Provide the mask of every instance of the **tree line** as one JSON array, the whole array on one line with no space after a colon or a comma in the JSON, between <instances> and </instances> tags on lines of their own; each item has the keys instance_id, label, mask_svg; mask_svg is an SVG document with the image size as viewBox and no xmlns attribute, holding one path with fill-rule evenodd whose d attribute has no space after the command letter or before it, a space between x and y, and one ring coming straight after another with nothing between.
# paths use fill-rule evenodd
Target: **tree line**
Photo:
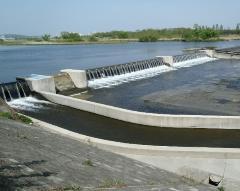
<instances>
[{"instance_id":1,"label":"tree line","mask_svg":"<svg viewBox=\"0 0 240 191\"><path fill-rule=\"evenodd\" d=\"M78 33L74 32L61 32L60 36L56 37L52 37L48 34L42 35L42 40L47 41L54 39L61 41L68 41L72 42L79 41L90 41L94 42L100 39L137 39L141 42L154 42L160 39L176 39L186 41L202 41L218 39L220 35L240 35L240 23L238 23L234 29L230 29L224 28L223 24L215 24L211 27L207 26L203 26L196 24L191 28L178 28L156 29L148 29L133 31L117 31L103 32L99 32L89 35L83 35L83 36Z\"/></svg>"}]
</instances>

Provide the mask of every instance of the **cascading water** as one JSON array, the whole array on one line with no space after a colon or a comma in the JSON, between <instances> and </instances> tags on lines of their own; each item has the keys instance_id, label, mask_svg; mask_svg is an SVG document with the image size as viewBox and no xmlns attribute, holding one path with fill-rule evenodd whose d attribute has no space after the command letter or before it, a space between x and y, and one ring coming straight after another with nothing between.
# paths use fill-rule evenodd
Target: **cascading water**
<instances>
[{"instance_id":1,"label":"cascading water","mask_svg":"<svg viewBox=\"0 0 240 191\"><path fill-rule=\"evenodd\" d=\"M4 83L0 84L0 97L6 101L7 102L9 102L13 100L29 96L30 95L30 91L28 87L25 83L26 82L21 82L17 81L17 82Z\"/></svg>"},{"instance_id":2,"label":"cascading water","mask_svg":"<svg viewBox=\"0 0 240 191\"><path fill-rule=\"evenodd\" d=\"M182 55L173 56L173 65L169 67L169 64L164 63L162 58L158 57L153 59L140 61L124 64L105 67L94 69L87 70L88 84L89 87L95 89L112 87L120 84L141 79L146 78L152 77L160 74L164 72L167 72L181 68L188 67L205 63L215 60L215 58L210 58L204 53L200 53L196 54L192 54Z\"/></svg>"}]
</instances>

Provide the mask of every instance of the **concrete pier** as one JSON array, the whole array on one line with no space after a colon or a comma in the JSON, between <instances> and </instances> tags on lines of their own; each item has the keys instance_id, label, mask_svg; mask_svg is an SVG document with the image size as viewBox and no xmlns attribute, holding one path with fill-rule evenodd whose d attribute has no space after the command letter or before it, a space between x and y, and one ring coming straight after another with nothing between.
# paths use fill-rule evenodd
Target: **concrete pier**
<instances>
[{"instance_id":1,"label":"concrete pier","mask_svg":"<svg viewBox=\"0 0 240 191\"><path fill-rule=\"evenodd\" d=\"M24 79L27 83L32 92L36 92L43 91L47 92L56 93L54 78L51 76L37 75L33 75Z\"/></svg>"},{"instance_id":2,"label":"concrete pier","mask_svg":"<svg viewBox=\"0 0 240 191\"><path fill-rule=\"evenodd\" d=\"M86 71L84 70L77 70L69 69L65 69L60 71L63 73L67 73L70 77L72 80L74 84L77 88L87 88L87 83L88 85Z\"/></svg>"}]
</instances>

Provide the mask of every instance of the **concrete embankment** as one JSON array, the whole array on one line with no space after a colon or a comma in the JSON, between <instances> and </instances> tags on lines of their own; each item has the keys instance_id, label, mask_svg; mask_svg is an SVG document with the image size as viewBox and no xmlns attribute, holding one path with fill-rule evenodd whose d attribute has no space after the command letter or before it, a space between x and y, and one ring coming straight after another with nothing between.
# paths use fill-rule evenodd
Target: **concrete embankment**
<instances>
[{"instance_id":1,"label":"concrete embankment","mask_svg":"<svg viewBox=\"0 0 240 191\"><path fill-rule=\"evenodd\" d=\"M111 106L83 100L65 96L47 92L38 92L48 100L54 103L74 108L93 113L115 119L132 123L150 126L162 127L185 128L198 128L221 129L240 129L240 117L236 116L214 116L192 115L178 115L156 114L148 113L133 111L116 107Z\"/></svg>"},{"instance_id":2,"label":"concrete embankment","mask_svg":"<svg viewBox=\"0 0 240 191\"><path fill-rule=\"evenodd\" d=\"M181 177L177 175L147 164L94 147L90 143L85 144L62 135L54 133L35 125L28 126L11 120L0 119L0 191L27 190L55 191L58 190L80 190L84 191L103 190L122 190L126 191L145 190L169 190L173 189L190 191L194 190L205 191L216 190L213 186L201 184L193 184L190 180Z\"/></svg>"},{"instance_id":3,"label":"concrete embankment","mask_svg":"<svg viewBox=\"0 0 240 191\"><path fill-rule=\"evenodd\" d=\"M221 182L219 186L222 186L228 190L234 191L238 191L240 184L240 180L239 176L240 172L240 168L238 168L240 164L240 149L216 148L209 148L199 147L195 148L185 147L167 147L159 146L141 145L122 143L99 139L75 133L59 127L34 119L32 120L41 127L42 127L51 131L79 141L85 143L91 144L92 146L116 153L154 166L166 170L191 179L196 182L201 182L208 183L209 176L214 176L218 178Z\"/></svg>"}]
</instances>

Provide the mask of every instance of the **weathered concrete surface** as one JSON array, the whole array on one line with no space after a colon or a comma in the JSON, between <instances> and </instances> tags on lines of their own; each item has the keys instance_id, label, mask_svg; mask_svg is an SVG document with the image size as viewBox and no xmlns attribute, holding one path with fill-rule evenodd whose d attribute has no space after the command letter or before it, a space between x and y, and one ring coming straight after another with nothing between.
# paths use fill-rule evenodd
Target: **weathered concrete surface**
<instances>
[{"instance_id":1,"label":"weathered concrete surface","mask_svg":"<svg viewBox=\"0 0 240 191\"><path fill-rule=\"evenodd\" d=\"M57 91L61 92L62 91L70 90L75 88L75 86L69 75L66 73L61 73L59 74L58 74L54 76L54 80L55 86Z\"/></svg>"},{"instance_id":2,"label":"weathered concrete surface","mask_svg":"<svg viewBox=\"0 0 240 191\"><path fill-rule=\"evenodd\" d=\"M56 93L55 85L54 80L55 79L51 76L43 76L36 78L32 77L34 78L29 77L31 78L25 78L26 82L27 82L29 87L31 91L40 92L38 91L43 91L47 92Z\"/></svg>"},{"instance_id":3,"label":"weathered concrete surface","mask_svg":"<svg viewBox=\"0 0 240 191\"><path fill-rule=\"evenodd\" d=\"M192 191L195 190L201 191L216 190L214 187L193 182L189 182L189 180L160 169L125 157L101 150L93 146L90 141L86 140L88 144L84 144L78 141L73 140L61 135L47 131L40 127L32 126L28 126L8 120L0 119L0 190L42 190L56 188L68 188L74 186L83 188L80 190L105 190L104 187L110 187L110 190L176 190ZM85 161L91 161L92 165L87 165Z\"/></svg>"},{"instance_id":4,"label":"weathered concrete surface","mask_svg":"<svg viewBox=\"0 0 240 191\"><path fill-rule=\"evenodd\" d=\"M214 50L206 49L207 50L202 50L200 51L204 52L209 56L213 58L224 59L240 59L240 56L239 55L235 55L223 53L218 53Z\"/></svg>"},{"instance_id":5,"label":"weathered concrete surface","mask_svg":"<svg viewBox=\"0 0 240 191\"><path fill-rule=\"evenodd\" d=\"M226 115L239 116L240 99L239 94L239 88L235 87L229 88L232 84L238 84L239 80L238 78L236 79L229 78L229 79L220 80L216 80L209 84L202 84L194 86L185 85L170 89L154 92L144 96L140 98L145 101L143 102L150 105L158 105L165 106L171 108L182 108L186 111L197 111L205 113L210 112L217 113L220 115Z\"/></svg>"},{"instance_id":6,"label":"weathered concrete surface","mask_svg":"<svg viewBox=\"0 0 240 191\"><path fill-rule=\"evenodd\" d=\"M240 176L239 178L240 170L240 149L214 148L210 148L198 147L194 148L188 147L169 147L161 146L139 145L115 142L95 138L86 136L66 130L56 126L34 119L33 120L34 122L39 124L43 127L53 132L56 132L79 141L85 143L91 142L91 146L92 145L99 148L129 157L154 166L176 173L180 175L191 179L196 182L203 183L201 182L207 183L210 176L216 176L221 178L221 184L218 186L223 186L227 190L238 191L240 186Z\"/></svg>"},{"instance_id":7,"label":"weathered concrete surface","mask_svg":"<svg viewBox=\"0 0 240 191\"><path fill-rule=\"evenodd\" d=\"M240 56L238 55L233 55L229 54L219 53L214 52L213 55L215 58L224 59L240 59Z\"/></svg>"},{"instance_id":8,"label":"weathered concrete surface","mask_svg":"<svg viewBox=\"0 0 240 191\"><path fill-rule=\"evenodd\" d=\"M201 52L205 52L209 57L213 58L215 53L215 51L213 50L207 49L205 50L198 50Z\"/></svg>"},{"instance_id":9,"label":"weathered concrete surface","mask_svg":"<svg viewBox=\"0 0 240 191\"><path fill-rule=\"evenodd\" d=\"M78 70L68 69L64 69L66 70L61 70L62 73L67 73L71 78L73 82L77 88L87 88L88 82L86 74L86 71L84 70Z\"/></svg>"},{"instance_id":10,"label":"weathered concrete surface","mask_svg":"<svg viewBox=\"0 0 240 191\"><path fill-rule=\"evenodd\" d=\"M9 112L10 108L9 107L4 100L0 97L0 112Z\"/></svg>"},{"instance_id":11,"label":"weathered concrete surface","mask_svg":"<svg viewBox=\"0 0 240 191\"><path fill-rule=\"evenodd\" d=\"M173 66L174 62L173 60L173 56L156 56L164 59L163 60L163 61L171 66Z\"/></svg>"},{"instance_id":12,"label":"weathered concrete surface","mask_svg":"<svg viewBox=\"0 0 240 191\"><path fill-rule=\"evenodd\" d=\"M148 113L133 111L116 107L88 101L74 98L66 96L45 92L38 92L48 100L54 103L67 106L89 112L119 120L137 124L152 126L161 127L188 128L198 128L221 129L240 129L240 116L215 116L193 115L178 115L156 114Z\"/></svg>"}]
</instances>

